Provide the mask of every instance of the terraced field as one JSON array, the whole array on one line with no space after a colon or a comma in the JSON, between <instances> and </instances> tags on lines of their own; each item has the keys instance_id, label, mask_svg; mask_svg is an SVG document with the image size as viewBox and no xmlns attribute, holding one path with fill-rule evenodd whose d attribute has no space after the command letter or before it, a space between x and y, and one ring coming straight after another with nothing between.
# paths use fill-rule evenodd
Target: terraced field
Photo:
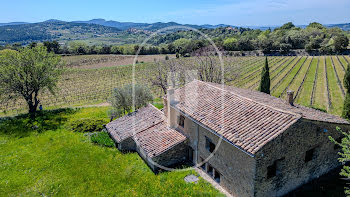
<instances>
[{"instance_id":1,"label":"terraced field","mask_svg":"<svg viewBox=\"0 0 350 197\"><path fill-rule=\"evenodd\" d=\"M330 113L338 115L341 114L345 92L343 81L344 74L350 61L350 56L298 56L288 57L268 57L270 70L271 84L271 95L278 97L285 98L287 90L293 90L295 93L295 101L300 104L326 110ZM94 56L93 66L89 66L89 60L83 61L80 56L76 64L82 61L82 66L78 65L74 65L73 57L68 57L66 60L71 62L69 66L63 75L59 83L59 89L56 97L48 94L40 98L44 108L54 108L72 106L79 106L102 103L106 102L113 88L131 83L132 79L132 65L126 65L122 66L117 57L115 60L109 58L107 66L103 60L100 67L98 64L98 57ZM260 80L260 74L264 63L265 57L224 57L225 68L231 68L238 76L235 80L228 83L228 85L234 85L239 87L257 90ZM150 85L149 77L155 74L156 65L152 62L138 63L135 69L135 76L137 82ZM5 104L0 104L0 114L1 116L25 112L26 106L22 100ZM152 87L155 97L161 96L161 89ZM194 59L187 57L185 61L187 65L196 63Z\"/></svg>"}]
</instances>

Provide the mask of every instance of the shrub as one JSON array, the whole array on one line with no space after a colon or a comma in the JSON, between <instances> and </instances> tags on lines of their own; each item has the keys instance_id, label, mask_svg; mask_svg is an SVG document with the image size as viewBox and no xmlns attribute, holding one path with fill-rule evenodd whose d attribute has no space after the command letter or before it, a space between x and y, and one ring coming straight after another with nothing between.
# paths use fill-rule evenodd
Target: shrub
<instances>
[{"instance_id":1,"label":"shrub","mask_svg":"<svg viewBox=\"0 0 350 197\"><path fill-rule=\"evenodd\" d=\"M109 136L107 132L97 132L99 133L95 133L91 135L91 141L94 143L104 146L108 147L112 147L114 146L114 142L113 141Z\"/></svg>"},{"instance_id":2,"label":"shrub","mask_svg":"<svg viewBox=\"0 0 350 197\"><path fill-rule=\"evenodd\" d=\"M106 123L106 121L102 119L95 119L88 118L84 119L81 119L73 121L70 125L72 130L76 132L97 132L102 131L104 123L105 125Z\"/></svg>"}]
</instances>

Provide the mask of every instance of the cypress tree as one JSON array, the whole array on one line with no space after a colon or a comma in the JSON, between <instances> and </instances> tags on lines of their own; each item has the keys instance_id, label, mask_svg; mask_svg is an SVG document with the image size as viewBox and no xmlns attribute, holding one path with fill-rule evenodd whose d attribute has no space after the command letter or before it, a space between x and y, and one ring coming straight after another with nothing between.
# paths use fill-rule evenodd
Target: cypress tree
<instances>
[{"instance_id":1,"label":"cypress tree","mask_svg":"<svg viewBox=\"0 0 350 197\"><path fill-rule=\"evenodd\" d=\"M265 65L262 71L261 75L261 79L260 84L259 91L269 94L270 94L270 80L269 69L267 56L265 60Z\"/></svg>"},{"instance_id":2,"label":"cypress tree","mask_svg":"<svg viewBox=\"0 0 350 197\"><path fill-rule=\"evenodd\" d=\"M345 74L343 82L344 82L344 86L346 89L346 96L344 102L343 110L342 115L343 118L350 119L350 96L349 92L350 86L350 63L349 63Z\"/></svg>"}]
</instances>

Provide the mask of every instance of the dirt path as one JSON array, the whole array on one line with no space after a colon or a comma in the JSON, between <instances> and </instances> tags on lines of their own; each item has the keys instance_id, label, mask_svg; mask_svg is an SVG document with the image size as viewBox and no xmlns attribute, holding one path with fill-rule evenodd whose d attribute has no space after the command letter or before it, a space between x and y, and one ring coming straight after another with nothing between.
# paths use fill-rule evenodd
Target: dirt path
<instances>
[{"instance_id":1,"label":"dirt path","mask_svg":"<svg viewBox=\"0 0 350 197\"><path fill-rule=\"evenodd\" d=\"M104 107L111 106L111 104L106 102L107 103L102 103L98 104L90 105L79 106L78 108L91 107Z\"/></svg>"}]
</instances>

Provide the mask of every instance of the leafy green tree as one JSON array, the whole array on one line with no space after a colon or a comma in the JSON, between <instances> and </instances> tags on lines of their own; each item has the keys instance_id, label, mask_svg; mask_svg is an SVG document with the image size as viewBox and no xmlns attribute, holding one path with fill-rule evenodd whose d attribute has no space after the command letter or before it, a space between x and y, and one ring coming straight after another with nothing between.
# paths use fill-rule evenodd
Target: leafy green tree
<instances>
[{"instance_id":1,"label":"leafy green tree","mask_svg":"<svg viewBox=\"0 0 350 197\"><path fill-rule=\"evenodd\" d=\"M179 39L175 41L173 42L175 43L173 43L175 47L177 52L183 56L187 53L193 52L191 51L192 49L192 41L188 39L182 38L180 39Z\"/></svg>"},{"instance_id":2,"label":"leafy green tree","mask_svg":"<svg viewBox=\"0 0 350 197\"><path fill-rule=\"evenodd\" d=\"M334 137L329 136L330 140L337 146L340 148L341 148L341 152L337 152L340 156L341 157L337 159L343 164L345 164L349 162L350 160L350 133L342 131L338 126L337 129L343 136L343 137L336 139L332 138ZM348 165L344 165L342 169L341 170L340 175L345 177L349 179L350 177L350 168ZM345 193L348 197L350 194L350 188L346 187L345 189Z\"/></svg>"},{"instance_id":3,"label":"leafy green tree","mask_svg":"<svg viewBox=\"0 0 350 197\"><path fill-rule=\"evenodd\" d=\"M235 38L228 38L224 40L223 45L224 49L227 50L233 51L236 50L237 43L237 39Z\"/></svg>"},{"instance_id":4,"label":"leafy green tree","mask_svg":"<svg viewBox=\"0 0 350 197\"><path fill-rule=\"evenodd\" d=\"M175 50L176 50L174 45L171 43L170 44L169 43L167 47L170 54L171 52L172 54L176 52Z\"/></svg>"},{"instance_id":5,"label":"leafy green tree","mask_svg":"<svg viewBox=\"0 0 350 197\"><path fill-rule=\"evenodd\" d=\"M101 54L110 54L111 52L111 46L107 45L106 45L102 47L100 53Z\"/></svg>"},{"instance_id":6,"label":"leafy green tree","mask_svg":"<svg viewBox=\"0 0 350 197\"><path fill-rule=\"evenodd\" d=\"M314 23L311 23L306 27L309 28L324 29L326 28L321 24L316 22L312 22Z\"/></svg>"},{"instance_id":7,"label":"leafy green tree","mask_svg":"<svg viewBox=\"0 0 350 197\"><path fill-rule=\"evenodd\" d=\"M46 48L42 46L38 46L31 49L27 48L21 49L19 52L11 50L5 50L0 53L0 98L5 101L22 98L26 101L30 113L35 113L40 102L39 97L43 92L45 90L49 90L49 92L53 94L62 69L60 62L60 57L52 53L48 53Z\"/></svg>"},{"instance_id":8,"label":"leafy green tree","mask_svg":"<svg viewBox=\"0 0 350 197\"><path fill-rule=\"evenodd\" d=\"M261 79L260 84L259 91L269 94L270 94L270 80L269 69L267 56L265 60L265 65L262 71L261 75Z\"/></svg>"},{"instance_id":9,"label":"leafy green tree","mask_svg":"<svg viewBox=\"0 0 350 197\"><path fill-rule=\"evenodd\" d=\"M81 54L85 54L89 51L88 47L89 48L85 43L77 41L73 41L75 42L70 42L69 45L69 51L71 54L75 54L77 55Z\"/></svg>"},{"instance_id":10,"label":"leafy green tree","mask_svg":"<svg viewBox=\"0 0 350 197\"><path fill-rule=\"evenodd\" d=\"M29 48L31 49L37 46L37 43L35 42L33 42L29 44L28 47Z\"/></svg>"},{"instance_id":11,"label":"leafy green tree","mask_svg":"<svg viewBox=\"0 0 350 197\"><path fill-rule=\"evenodd\" d=\"M43 44L47 49L48 52L55 52L53 53L58 54L60 50L60 46L58 42L56 41L51 41L53 42L48 41L44 41L46 42L43 42Z\"/></svg>"},{"instance_id":12,"label":"leafy green tree","mask_svg":"<svg viewBox=\"0 0 350 197\"><path fill-rule=\"evenodd\" d=\"M133 85L132 87L131 83L120 88L116 88L113 90L111 98L109 100L112 106L112 110L110 112L111 119L115 118L116 117L120 117L126 113L130 112L132 110L133 104L133 99L134 99L135 109L138 109L146 105L153 100L153 97L151 92L149 88L145 86L139 84L135 84L134 87L134 98L133 96Z\"/></svg>"},{"instance_id":13,"label":"leafy green tree","mask_svg":"<svg viewBox=\"0 0 350 197\"><path fill-rule=\"evenodd\" d=\"M335 36L334 39L333 46L334 44L334 49L336 52L340 52L345 49L346 49L349 44L349 40L346 35L342 34Z\"/></svg>"},{"instance_id":14,"label":"leafy green tree","mask_svg":"<svg viewBox=\"0 0 350 197\"><path fill-rule=\"evenodd\" d=\"M283 25L279 28L277 29L286 30L291 29L295 27L295 25L291 22L289 22Z\"/></svg>"},{"instance_id":15,"label":"leafy green tree","mask_svg":"<svg viewBox=\"0 0 350 197\"><path fill-rule=\"evenodd\" d=\"M344 102L343 110L342 115L343 118L350 119L350 96L349 92L350 86L350 65L349 63L344 77L343 83L344 81L344 86L346 89L346 96Z\"/></svg>"},{"instance_id":16,"label":"leafy green tree","mask_svg":"<svg viewBox=\"0 0 350 197\"><path fill-rule=\"evenodd\" d=\"M111 49L111 53L114 54L121 54L122 52L119 46L112 46Z\"/></svg>"}]
</instances>

